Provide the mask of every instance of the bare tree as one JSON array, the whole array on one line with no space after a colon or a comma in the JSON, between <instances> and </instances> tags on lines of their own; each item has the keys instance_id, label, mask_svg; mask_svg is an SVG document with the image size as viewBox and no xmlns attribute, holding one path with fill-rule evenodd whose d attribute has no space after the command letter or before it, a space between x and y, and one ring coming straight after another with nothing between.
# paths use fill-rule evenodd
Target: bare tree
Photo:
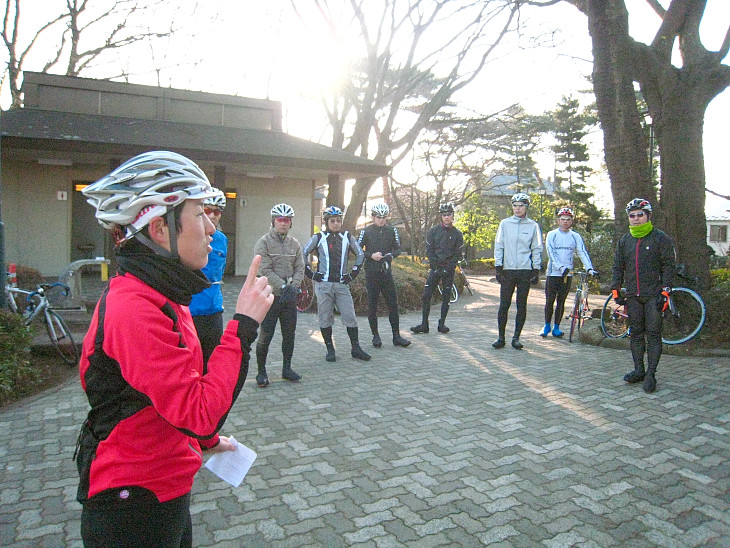
<instances>
[{"instance_id":1,"label":"bare tree","mask_svg":"<svg viewBox=\"0 0 730 548\"><path fill-rule=\"evenodd\" d=\"M32 68L41 72L48 72L58 65L65 65L64 75L78 76L85 70L102 61L106 54L137 43L170 36L175 30L172 22L154 11L156 7L166 4L174 19L175 9L161 0L65 0L65 7L59 9L56 15L47 15L45 22L34 28L24 28L21 13L35 8L30 0L6 0L2 31L2 35L7 54L7 60L1 83L7 83L12 99L11 108L21 107L22 102L21 93L22 73L29 61L32 52L38 56L39 43L53 41L44 65ZM115 74L109 74L108 78L121 77L125 74L121 71Z\"/></svg>"},{"instance_id":2,"label":"bare tree","mask_svg":"<svg viewBox=\"0 0 730 548\"><path fill-rule=\"evenodd\" d=\"M419 136L430 120L449 103L454 94L471 83L485 66L487 59L514 24L518 6L503 0L368 0L349 0L349 12L339 20L325 0L315 0L315 4L327 22L337 43L339 34L352 33L360 37L363 54L361 61L353 66L348 80L338 93L325 98L324 103L333 133L332 146L393 166L407 158ZM356 180L344 222L349 228L354 225L374 179ZM339 181L331 180L328 203L342 203L344 192ZM293 6L304 5L301 0L291 0Z\"/></svg>"},{"instance_id":3,"label":"bare tree","mask_svg":"<svg viewBox=\"0 0 730 548\"><path fill-rule=\"evenodd\" d=\"M587 15L594 56L593 79L600 121L604 134L605 158L611 180L616 222L624 218L623 205L636 196L652 198L657 207L656 219L675 240L679 260L690 266L706 285L709 281L709 251L706 244L705 181L703 142L704 115L710 102L730 85L730 66L722 63L730 49L730 23L718 51L708 51L700 40L699 28L706 8L707 0L672 0L666 9L656 0L645 0L661 19L659 30L649 45L638 42L629 35L628 12L624 0L565 0ZM647 165L648 138L642 131L633 83L638 82L652 120L660 155L660 200L656 201L656 194ZM672 64L672 55L676 44L682 59L681 68ZM558 0L533 1L525 3L544 6L556 4Z\"/></svg>"}]
</instances>

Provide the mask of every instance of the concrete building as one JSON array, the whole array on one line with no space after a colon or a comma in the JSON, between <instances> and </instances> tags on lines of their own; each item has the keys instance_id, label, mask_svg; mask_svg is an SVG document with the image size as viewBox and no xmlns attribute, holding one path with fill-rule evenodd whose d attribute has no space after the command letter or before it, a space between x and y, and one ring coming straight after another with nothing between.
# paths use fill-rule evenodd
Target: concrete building
<instances>
[{"instance_id":1,"label":"concrete building","mask_svg":"<svg viewBox=\"0 0 730 548\"><path fill-rule=\"evenodd\" d=\"M269 212L274 203L287 202L296 209L292 234L303 243L309 238L319 213L314 189L326 183L332 174L343 180L386 175L389 167L345 152L290 136L282 131L282 104L273 101L28 72L24 73L24 107L1 113L1 213L5 228L6 261L35 268L46 276L56 276L76 259L113 256L110 238L95 220L93 208L87 204L80 190L129 158L148 150L169 150L188 156L202 167L213 185L227 192L229 205L223 218L223 229L229 237L229 274L245 274L253 254L253 246L270 224Z\"/></svg>"}]
</instances>

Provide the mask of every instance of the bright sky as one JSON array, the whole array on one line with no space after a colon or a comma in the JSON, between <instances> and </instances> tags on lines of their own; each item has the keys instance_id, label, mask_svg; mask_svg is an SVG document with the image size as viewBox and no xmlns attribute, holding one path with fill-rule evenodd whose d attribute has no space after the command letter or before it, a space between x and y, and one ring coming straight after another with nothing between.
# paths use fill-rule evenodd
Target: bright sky
<instances>
[{"instance_id":1,"label":"bright sky","mask_svg":"<svg viewBox=\"0 0 730 548\"><path fill-rule=\"evenodd\" d=\"M310 17L305 29L292 12L290 0L268 0L264 2L242 2L238 0L219 0L215 3L184 0L186 8L177 11L177 18L195 19L198 36L194 38L181 34L170 40L166 53L168 60L178 57L182 66L159 83L175 87L283 101L285 109L285 130L292 134L327 144L325 122L315 98L317 89L336 78L338 68L350 52L348 42L333 48L325 39L327 32ZM538 113L554 108L564 95L575 94L588 86L583 77L591 72L591 45L585 17L569 4L560 4L532 12L524 22L529 30L518 39L512 40L469 87L455 99L481 113L492 113L517 101L529 112ZM704 145L708 188L727 193L725 160L727 127L730 117L730 89L710 103L706 116ZM730 2L726 0L708 0L707 13L703 20L702 34L706 47L718 48L730 21ZM660 21L644 0L626 0L631 16L632 36L643 41L651 40ZM157 77L148 67L154 63L148 47L140 47L126 64L134 75L132 83L157 85ZM554 48L531 48L529 36L556 28ZM46 9L23 13L26 20L60 10L61 0L33 0L44 5ZM552 174L551 159L545 155L540 164L541 173L545 176ZM218 8L219 20L213 25L208 24L205 15L214 9ZM26 65L31 70L39 70L42 63ZM595 136L597 148L602 145L599 131ZM100 67L99 71L109 75L109 67ZM155 52L159 65L161 53ZM85 77L98 76L89 71ZM129 57L129 49L120 51ZM198 3L198 13L192 14Z\"/></svg>"}]
</instances>

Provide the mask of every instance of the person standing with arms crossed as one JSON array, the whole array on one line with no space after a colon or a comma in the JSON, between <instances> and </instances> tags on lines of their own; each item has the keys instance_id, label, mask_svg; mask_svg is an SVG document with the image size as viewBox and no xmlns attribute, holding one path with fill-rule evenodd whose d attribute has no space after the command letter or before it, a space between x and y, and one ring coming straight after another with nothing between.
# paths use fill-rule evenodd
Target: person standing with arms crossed
<instances>
[{"instance_id":1,"label":"person standing with arms crossed","mask_svg":"<svg viewBox=\"0 0 730 548\"><path fill-rule=\"evenodd\" d=\"M586 271L593 276L598 276L598 272L593 269L591 261L581 236L571 229L574 217L574 211L569 207L562 207L557 212L558 228L548 232L546 239L546 250L549 260L547 267L545 286L546 302L544 310L545 322L544 328L540 335L545 338L552 332L553 337L562 337L563 333L559 326L564 314L564 304L572 284L573 255L577 252ZM551 321L554 316L554 323L551 329ZM553 316L553 305L555 307Z\"/></svg>"},{"instance_id":2,"label":"person standing with arms crossed","mask_svg":"<svg viewBox=\"0 0 730 548\"><path fill-rule=\"evenodd\" d=\"M491 345L498 350L505 346L505 336L508 314L515 288L517 292L516 301L517 311L513 336L511 344L513 348L520 350L525 346L519 340L526 318L527 300L531 284L538 284L541 263L542 235L538 224L527 217L530 200L526 193L516 193L511 198L513 216L501 221L495 239L494 251L497 282L501 285L500 292L500 303L498 313L498 339Z\"/></svg>"},{"instance_id":3,"label":"person standing with arms crossed","mask_svg":"<svg viewBox=\"0 0 730 548\"><path fill-rule=\"evenodd\" d=\"M460 230L453 226L454 216L454 207L452 203L445 203L440 205L441 222L430 229L426 238L426 252L429 262L429 273L424 289L422 301L422 323L410 328L415 334L429 333L429 325L428 320L430 312L432 294L439 281L442 281L443 289L440 317L438 324L438 331L445 334L451 330L444 324L448 313L456 266L461 256L461 251L463 247L463 236Z\"/></svg>"},{"instance_id":4,"label":"person standing with arms crossed","mask_svg":"<svg viewBox=\"0 0 730 548\"><path fill-rule=\"evenodd\" d=\"M192 546L191 493L194 477L203 462L202 449L212 453L238 450L229 438L218 434L242 388L247 375L250 347L273 299L266 277L256 279L260 257L254 258L238 298L233 318L228 324L204 371L202 351L188 306L192 297L210 284L200 270L207 264L214 227L204 211L203 200L215 195L203 171L189 159L173 152L155 151L136 156L82 191L89 203L95 207L97 221L112 232L118 268L98 302L82 346L79 377L91 408L80 432L74 457L80 478L76 499L82 503L81 536L85 547L111 548L175 546L185 548Z\"/></svg>"},{"instance_id":5,"label":"person standing with arms crossed","mask_svg":"<svg viewBox=\"0 0 730 548\"><path fill-rule=\"evenodd\" d=\"M266 370L266 362L270 344L278 321L281 325L283 362L281 378L295 382L302 378L291 367L297 321L296 299L304 276L304 262L301 247L298 241L288 234L293 224L294 210L289 204L282 203L274 206L271 210L271 230L260 238L255 247L254 254L262 256L259 274L267 277L274 293L274 301L261 325L261 335L256 347L258 371L256 380L259 387L264 388L270 384Z\"/></svg>"},{"instance_id":6,"label":"person standing with arms crossed","mask_svg":"<svg viewBox=\"0 0 730 548\"><path fill-rule=\"evenodd\" d=\"M226 205L226 198L223 192L213 187L214 195L203 200L203 206L205 214L216 229L211 244L212 249L209 255L207 264L202 270L211 284L208 288L194 295L189 306L202 348L204 362L206 366L214 349L220 342L223 331L223 309L222 280L226 264L228 239L220 228L221 217Z\"/></svg>"},{"instance_id":7,"label":"person standing with arms crossed","mask_svg":"<svg viewBox=\"0 0 730 548\"><path fill-rule=\"evenodd\" d=\"M313 272L305 260L305 274L313 280L317 301L319 326L327 349L326 362L336 362L336 356L332 336L332 327L334 323L334 309L336 305L340 312L342 322L345 326L351 343L351 356L356 359L367 361L372 358L360 347L357 321L352 297L348 284L357 276L364 261L364 254L354 237L347 231L341 232L343 213L341 209L335 206L327 206L322 215L325 226L325 231L312 236L303 249L303 254L306 259L313 252L318 253L318 272ZM349 273L347 257L351 251L357 257Z\"/></svg>"},{"instance_id":8,"label":"person standing with arms crossed","mask_svg":"<svg viewBox=\"0 0 730 548\"><path fill-rule=\"evenodd\" d=\"M401 336L399 328L399 317L396 287L393 279L391 266L392 260L400 255L401 251L397 228L387 225L387 218L389 214L389 206L384 203L375 203L371 209L373 223L360 232L358 242L365 255L366 286L368 297L368 319L373 337L372 341L373 347L380 348L382 344L378 329L377 307L379 294L382 290L389 312L389 317L393 338L393 345L407 347L412 343Z\"/></svg>"},{"instance_id":9,"label":"person standing with arms crossed","mask_svg":"<svg viewBox=\"0 0 730 548\"><path fill-rule=\"evenodd\" d=\"M673 242L668 235L652 226L651 219L652 207L649 201L641 198L636 198L627 204L626 211L629 218L629 232L620 239L615 253L611 288L614 300L619 305L626 305L629 318L630 346L635 369L624 376L624 381L631 384L643 381L643 389L647 394L656 391L656 371L662 351L662 315L667 306L667 300L674 281L675 257ZM626 288L625 296L620 295L620 290L624 284ZM644 367L644 353L648 359L646 373Z\"/></svg>"}]
</instances>

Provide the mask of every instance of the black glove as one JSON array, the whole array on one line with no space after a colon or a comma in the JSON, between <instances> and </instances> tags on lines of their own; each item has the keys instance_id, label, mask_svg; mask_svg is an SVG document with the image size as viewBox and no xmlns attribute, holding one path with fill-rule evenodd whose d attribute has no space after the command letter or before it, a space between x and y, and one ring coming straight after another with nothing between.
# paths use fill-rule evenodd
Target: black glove
<instances>
[{"instance_id":1,"label":"black glove","mask_svg":"<svg viewBox=\"0 0 730 548\"><path fill-rule=\"evenodd\" d=\"M532 274L530 278L530 284L535 285L538 283L539 279L539 270L537 269L532 269Z\"/></svg>"},{"instance_id":2,"label":"black glove","mask_svg":"<svg viewBox=\"0 0 730 548\"><path fill-rule=\"evenodd\" d=\"M320 282L324 280L324 274L320 272L315 272L312 279L316 282Z\"/></svg>"},{"instance_id":3,"label":"black glove","mask_svg":"<svg viewBox=\"0 0 730 548\"><path fill-rule=\"evenodd\" d=\"M669 302L669 295L673 289L668 286L664 286L657 302L657 308L659 312L664 312L668 308Z\"/></svg>"},{"instance_id":4,"label":"black glove","mask_svg":"<svg viewBox=\"0 0 730 548\"><path fill-rule=\"evenodd\" d=\"M564 279L569 274L570 270L568 267L560 267L560 274Z\"/></svg>"},{"instance_id":5,"label":"black glove","mask_svg":"<svg viewBox=\"0 0 730 548\"><path fill-rule=\"evenodd\" d=\"M292 303L296 300L297 296L300 292L300 288L289 283L281 292L280 301L283 304L288 304Z\"/></svg>"},{"instance_id":6,"label":"black glove","mask_svg":"<svg viewBox=\"0 0 730 548\"><path fill-rule=\"evenodd\" d=\"M496 269L496 278L497 282L501 285L502 284L504 280L503 273L503 266L497 266Z\"/></svg>"},{"instance_id":7,"label":"black glove","mask_svg":"<svg viewBox=\"0 0 730 548\"><path fill-rule=\"evenodd\" d=\"M354 265L350 273L351 280L354 280L357 276L359 273L359 267Z\"/></svg>"},{"instance_id":8,"label":"black glove","mask_svg":"<svg viewBox=\"0 0 730 548\"><path fill-rule=\"evenodd\" d=\"M589 275L590 275L597 279L597 280L600 279L600 275L598 271L594 269L590 269L587 271Z\"/></svg>"},{"instance_id":9,"label":"black glove","mask_svg":"<svg viewBox=\"0 0 730 548\"><path fill-rule=\"evenodd\" d=\"M313 279L314 273L311 268L307 263L305 266L305 276L310 279Z\"/></svg>"},{"instance_id":10,"label":"black glove","mask_svg":"<svg viewBox=\"0 0 730 548\"><path fill-rule=\"evenodd\" d=\"M353 280L353 276L349 273L348 273L344 275L343 275L340 281L342 283L347 285L348 284Z\"/></svg>"},{"instance_id":11,"label":"black glove","mask_svg":"<svg viewBox=\"0 0 730 548\"><path fill-rule=\"evenodd\" d=\"M619 290L613 290L612 292L614 301L617 305L622 306L626 305L627 301L626 298L619 293Z\"/></svg>"}]
</instances>

